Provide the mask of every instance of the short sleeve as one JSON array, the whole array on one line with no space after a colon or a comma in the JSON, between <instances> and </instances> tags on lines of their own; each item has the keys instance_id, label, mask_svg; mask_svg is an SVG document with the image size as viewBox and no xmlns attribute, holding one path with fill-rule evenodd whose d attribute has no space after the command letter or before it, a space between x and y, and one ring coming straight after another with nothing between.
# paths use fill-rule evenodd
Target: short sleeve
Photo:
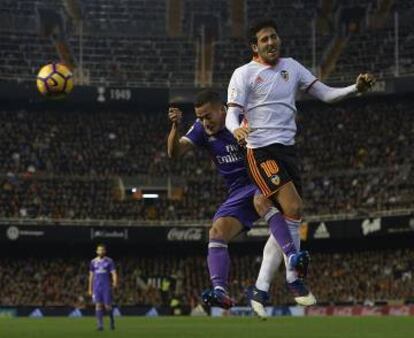
<instances>
[{"instance_id":1,"label":"short sleeve","mask_svg":"<svg viewBox=\"0 0 414 338\"><path fill-rule=\"evenodd\" d=\"M228 96L227 100L228 104L235 104L242 107L246 107L247 93L247 83L244 74L240 69L236 69L233 73L228 87Z\"/></svg>"},{"instance_id":2,"label":"short sleeve","mask_svg":"<svg viewBox=\"0 0 414 338\"><path fill-rule=\"evenodd\" d=\"M307 92L318 79L317 77L313 75L310 71L301 64L295 60L294 60L298 74L298 85L300 90Z\"/></svg>"},{"instance_id":3,"label":"short sleeve","mask_svg":"<svg viewBox=\"0 0 414 338\"><path fill-rule=\"evenodd\" d=\"M193 144L197 146L202 146L205 144L205 140L204 135L205 134L204 129L202 125L198 119L190 128L186 134L186 135L181 138L189 141Z\"/></svg>"},{"instance_id":4,"label":"short sleeve","mask_svg":"<svg viewBox=\"0 0 414 338\"><path fill-rule=\"evenodd\" d=\"M93 261L94 260L90 261L89 267L89 271L92 272L94 272L94 266Z\"/></svg>"}]
</instances>

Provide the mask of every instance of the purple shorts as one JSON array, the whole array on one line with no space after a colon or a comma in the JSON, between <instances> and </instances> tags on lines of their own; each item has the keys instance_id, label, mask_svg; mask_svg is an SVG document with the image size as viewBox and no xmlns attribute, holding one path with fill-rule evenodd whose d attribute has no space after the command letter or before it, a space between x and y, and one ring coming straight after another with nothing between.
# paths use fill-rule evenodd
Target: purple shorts
<instances>
[{"instance_id":1,"label":"purple shorts","mask_svg":"<svg viewBox=\"0 0 414 338\"><path fill-rule=\"evenodd\" d=\"M97 304L97 303L107 305L112 305L112 290L109 288L98 288L93 290L93 294L92 298L94 303Z\"/></svg>"},{"instance_id":2,"label":"purple shorts","mask_svg":"<svg viewBox=\"0 0 414 338\"><path fill-rule=\"evenodd\" d=\"M213 222L221 217L234 217L238 219L243 225L248 230L252 228L254 222L258 220L260 217L255 210L253 200L254 196L260 192L254 184L251 184L246 186L233 190L229 195L225 202L221 204L213 218Z\"/></svg>"}]
</instances>

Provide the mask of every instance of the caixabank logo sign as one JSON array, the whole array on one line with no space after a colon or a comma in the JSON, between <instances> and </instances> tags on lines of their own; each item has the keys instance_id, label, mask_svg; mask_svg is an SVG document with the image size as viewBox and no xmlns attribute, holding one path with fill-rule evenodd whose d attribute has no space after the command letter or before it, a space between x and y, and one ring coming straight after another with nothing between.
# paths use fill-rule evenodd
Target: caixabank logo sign
<instances>
[{"instance_id":1,"label":"caixabank logo sign","mask_svg":"<svg viewBox=\"0 0 414 338\"><path fill-rule=\"evenodd\" d=\"M90 231L90 236L91 240L100 239L112 239L110 240L117 239L128 240L129 238L129 232L127 228L121 229L101 229L91 228Z\"/></svg>"}]
</instances>

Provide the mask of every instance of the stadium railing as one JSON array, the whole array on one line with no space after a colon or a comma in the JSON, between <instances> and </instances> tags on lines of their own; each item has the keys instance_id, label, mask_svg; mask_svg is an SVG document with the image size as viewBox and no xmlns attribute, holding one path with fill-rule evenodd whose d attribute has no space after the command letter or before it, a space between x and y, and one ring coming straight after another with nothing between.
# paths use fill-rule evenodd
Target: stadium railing
<instances>
[{"instance_id":1,"label":"stadium railing","mask_svg":"<svg viewBox=\"0 0 414 338\"><path fill-rule=\"evenodd\" d=\"M4 218L4 217L0 219L0 226L20 225L24 225L77 226L130 226L134 227L145 226L164 226L168 227L173 226L191 227L196 226L209 226L212 220L208 219L200 220L201 219L190 220L124 220L76 219L28 218ZM414 209L395 209L391 210L386 210L367 213L353 213L331 214L308 216L304 217L304 221L309 222L322 222L333 221L350 220L363 217L373 218L391 216L399 216L414 215ZM255 224L265 226L266 224L262 219Z\"/></svg>"}]
</instances>

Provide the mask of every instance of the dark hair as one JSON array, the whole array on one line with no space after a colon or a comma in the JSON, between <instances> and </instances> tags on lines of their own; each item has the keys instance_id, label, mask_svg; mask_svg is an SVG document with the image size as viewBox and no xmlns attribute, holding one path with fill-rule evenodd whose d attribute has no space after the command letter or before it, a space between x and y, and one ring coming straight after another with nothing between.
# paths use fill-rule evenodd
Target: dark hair
<instances>
[{"instance_id":1,"label":"dark hair","mask_svg":"<svg viewBox=\"0 0 414 338\"><path fill-rule=\"evenodd\" d=\"M268 18L266 19L262 19L254 21L250 26L247 33L247 39L249 46L252 44L257 44L257 38L256 34L261 30L264 28L268 28L269 27L274 28L277 32L277 27L276 22L272 19Z\"/></svg>"},{"instance_id":2,"label":"dark hair","mask_svg":"<svg viewBox=\"0 0 414 338\"><path fill-rule=\"evenodd\" d=\"M223 104L223 100L222 100L220 95L217 91L210 89L204 89L198 93L195 99L194 105L197 109L198 108L208 103L215 104Z\"/></svg>"}]
</instances>

